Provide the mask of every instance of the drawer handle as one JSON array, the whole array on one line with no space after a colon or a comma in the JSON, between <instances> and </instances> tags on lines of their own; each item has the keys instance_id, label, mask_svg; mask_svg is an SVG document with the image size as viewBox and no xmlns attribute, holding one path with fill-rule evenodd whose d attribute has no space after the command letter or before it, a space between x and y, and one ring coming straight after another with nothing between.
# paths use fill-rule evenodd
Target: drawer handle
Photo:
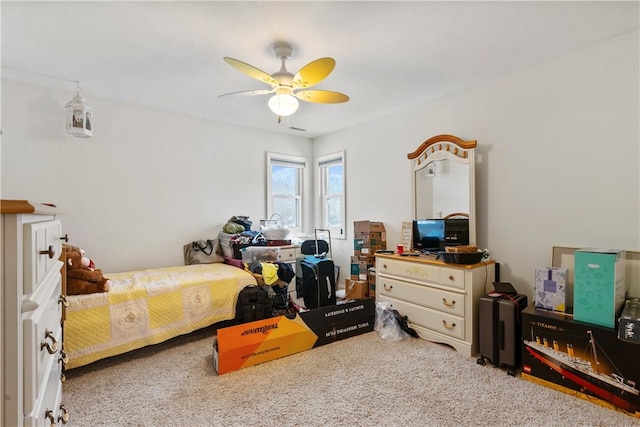
<instances>
[{"instance_id":1,"label":"drawer handle","mask_svg":"<svg viewBox=\"0 0 640 427\"><path fill-rule=\"evenodd\" d=\"M387 285L386 282L383 286L385 291L391 291L393 289L393 285Z\"/></svg>"},{"instance_id":2,"label":"drawer handle","mask_svg":"<svg viewBox=\"0 0 640 427\"><path fill-rule=\"evenodd\" d=\"M59 364L61 361L65 366L68 362L68 357L64 351L60 351L60 355L58 360Z\"/></svg>"},{"instance_id":3,"label":"drawer handle","mask_svg":"<svg viewBox=\"0 0 640 427\"><path fill-rule=\"evenodd\" d=\"M56 421L53 414L53 411L51 410L46 409L45 416L45 418L50 420L51 424L49 425L52 427L56 427L57 425Z\"/></svg>"},{"instance_id":4,"label":"drawer handle","mask_svg":"<svg viewBox=\"0 0 640 427\"><path fill-rule=\"evenodd\" d=\"M61 294L59 297L58 301L59 305L61 303L64 307L68 307L68 301L66 295Z\"/></svg>"},{"instance_id":5,"label":"drawer handle","mask_svg":"<svg viewBox=\"0 0 640 427\"><path fill-rule=\"evenodd\" d=\"M383 264L383 268L386 269L388 268L386 264Z\"/></svg>"},{"instance_id":6,"label":"drawer handle","mask_svg":"<svg viewBox=\"0 0 640 427\"><path fill-rule=\"evenodd\" d=\"M443 320L442 322L444 327L449 330L453 330L454 329L456 325L455 323L449 324L445 321L447 320Z\"/></svg>"},{"instance_id":7,"label":"drawer handle","mask_svg":"<svg viewBox=\"0 0 640 427\"><path fill-rule=\"evenodd\" d=\"M63 240L68 243L69 239L68 234L67 235L66 233L64 237L60 237L60 240Z\"/></svg>"},{"instance_id":8,"label":"drawer handle","mask_svg":"<svg viewBox=\"0 0 640 427\"><path fill-rule=\"evenodd\" d=\"M453 300L450 302L449 302L444 298L442 298L443 304L448 307L454 307L456 302L457 301Z\"/></svg>"},{"instance_id":9,"label":"drawer handle","mask_svg":"<svg viewBox=\"0 0 640 427\"><path fill-rule=\"evenodd\" d=\"M41 351L45 348L46 348L49 354L53 354L57 351L58 347L57 342L51 331L47 330L45 330L45 340L41 341ZM51 340L51 345L50 343L45 341L47 338Z\"/></svg>"},{"instance_id":10,"label":"drawer handle","mask_svg":"<svg viewBox=\"0 0 640 427\"><path fill-rule=\"evenodd\" d=\"M67 424L67 423L69 420L69 414L64 405L65 404L61 404L59 408L61 413L58 419L63 424Z\"/></svg>"},{"instance_id":11,"label":"drawer handle","mask_svg":"<svg viewBox=\"0 0 640 427\"><path fill-rule=\"evenodd\" d=\"M449 274L448 278L450 281L454 281L454 276L450 275Z\"/></svg>"},{"instance_id":12,"label":"drawer handle","mask_svg":"<svg viewBox=\"0 0 640 427\"><path fill-rule=\"evenodd\" d=\"M39 251L39 254L44 255L49 255L47 256L51 259L54 258L55 254L55 250L53 246L49 246L48 249L49 250L45 250Z\"/></svg>"}]
</instances>

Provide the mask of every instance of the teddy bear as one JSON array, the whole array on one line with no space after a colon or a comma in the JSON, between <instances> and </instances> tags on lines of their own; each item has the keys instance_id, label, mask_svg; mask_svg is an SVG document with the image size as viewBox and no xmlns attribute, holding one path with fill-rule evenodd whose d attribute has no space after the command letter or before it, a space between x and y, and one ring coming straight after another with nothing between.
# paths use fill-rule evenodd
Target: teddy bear
<instances>
[{"instance_id":1,"label":"teddy bear","mask_svg":"<svg viewBox=\"0 0 640 427\"><path fill-rule=\"evenodd\" d=\"M85 259L80 259L83 263L84 267L95 271L95 265L92 259L85 257L86 251L81 248L64 242L63 246L66 254L70 254L72 252L79 253L81 257L87 258ZM62 261L65 262L65 260Z\"/></svg>"},{"instance_id":2,"label":"teddy bear","mask_svg":"<svg viewBox=\"0 0 640 427\"><path fill-rule=\"evenodd\" d=\"M95 265L93 261L86 256L83 249L70 245L65 245L66 253L66 261L65 261L67 280L67 295L72 295L96 293L109 291L110 287L110 280L104 277L101 270L95 269Z\"/></svg>"}]
</instances>

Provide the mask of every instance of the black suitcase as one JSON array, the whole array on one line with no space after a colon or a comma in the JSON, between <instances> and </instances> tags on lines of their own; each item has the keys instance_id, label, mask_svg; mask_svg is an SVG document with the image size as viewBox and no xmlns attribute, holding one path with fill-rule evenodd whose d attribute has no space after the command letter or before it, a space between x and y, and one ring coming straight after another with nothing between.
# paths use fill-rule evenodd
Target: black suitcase
<instances>
[{"instance_id":1,"label":"black suitcase","mask_svg":"<svg viewBox=\"0 0 640 427\"><path fill-rule=\"evenodd\" d=\"M336 282L334 262L328 258L321 258L313 256L306 256L300 262L302 273L302 278L303 298L306 308L312 309L336 304Z\"/></svg>"},{"instance_id":2,"label":"black suitcase","mask_svg":"<svg viewBox=\"0 0 640 427\"><path fill-rule=\"evenodd\" d=\"M519 294L490 294L479 298L479 346L480 358L476 361L482 365L486 364L486 359L490 360L495 366L507 368L508 374L514 376L517 368L521 366L522 343L521 338L521 313L527 306L527 296Z\"/></svg>"}]
</instances>

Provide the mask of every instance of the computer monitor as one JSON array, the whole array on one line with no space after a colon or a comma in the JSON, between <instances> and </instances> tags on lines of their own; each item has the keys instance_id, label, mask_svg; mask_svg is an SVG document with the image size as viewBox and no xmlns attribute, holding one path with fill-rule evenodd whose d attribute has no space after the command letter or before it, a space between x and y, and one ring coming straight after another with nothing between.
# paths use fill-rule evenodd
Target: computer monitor
<instances>
[{"instance_id":1,"label":"computer monitor","mask_svg":"<svg viewBox=\"0 0 640 427\"><path fill-rule=\"evenodd\" d=\"M422 251L440 251L444 249L445 233L445 219L425 219L423 220L413 220L413 245L415 250Z\"/></svg>"}]
</instances>

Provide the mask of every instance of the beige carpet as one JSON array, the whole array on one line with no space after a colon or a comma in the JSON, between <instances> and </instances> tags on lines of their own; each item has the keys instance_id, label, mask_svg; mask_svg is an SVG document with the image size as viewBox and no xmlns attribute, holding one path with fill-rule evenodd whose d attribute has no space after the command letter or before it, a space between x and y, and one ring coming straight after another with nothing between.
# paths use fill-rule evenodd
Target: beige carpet
<instances>
[{"instance_id":1,"label":"beige carpet","mask_svg":"<svg viewBox=\"0 0 640 427\"><path fill-rule=\"evenodd\" d=\"M70 413L70 426L410 426L621 426L640 425L639 419L507 374L503 369L478 365L475 358L463 357L447 346L410 338L397 342L383 341L376 331L217 377L212 365L212 327L167 342L69 371L63 389L63 401Z\"/></svg>"}]
</instances>

